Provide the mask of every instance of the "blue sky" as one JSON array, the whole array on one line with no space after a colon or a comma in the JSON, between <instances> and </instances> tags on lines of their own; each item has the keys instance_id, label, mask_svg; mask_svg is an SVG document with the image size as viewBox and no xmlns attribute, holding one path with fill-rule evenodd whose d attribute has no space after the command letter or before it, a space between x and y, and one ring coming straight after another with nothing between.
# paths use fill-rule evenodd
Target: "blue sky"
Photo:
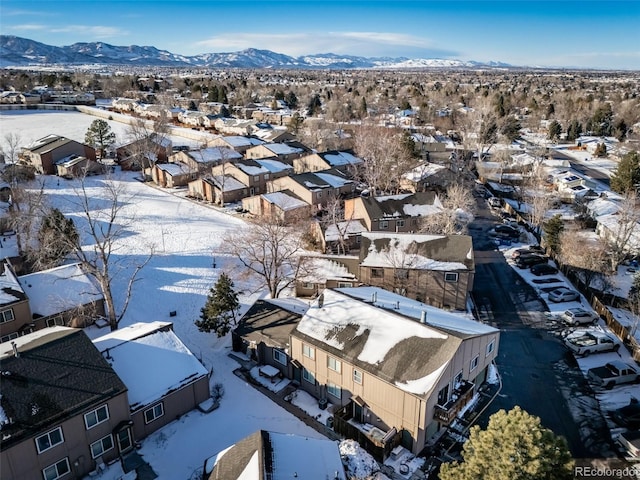
<instances>
[{"instance_id":1,"label":"blue sky","mask_svg":"<svg viewBox=\"0 0 640 480\"><path fill-rule=\"evenodd\" d=\"M640 0L605 1L585 0L579 2L558 0L536 1L505 0L501 1L476 0L402 1L360 0L328 1L246 0L225 1L203 0L112 0L96 1L74 0L1 0L0 5L0 33L15 35L58 46L81 42L101 41L115 45L149 45L183 55L213 52L232 52L251 47L270 50L295 56L316 53L332 53L371 56L403 56L413 58L448 58L483 61L503 61L514 65L584 67L640 70Z\"/></svg>"}]
</instances>

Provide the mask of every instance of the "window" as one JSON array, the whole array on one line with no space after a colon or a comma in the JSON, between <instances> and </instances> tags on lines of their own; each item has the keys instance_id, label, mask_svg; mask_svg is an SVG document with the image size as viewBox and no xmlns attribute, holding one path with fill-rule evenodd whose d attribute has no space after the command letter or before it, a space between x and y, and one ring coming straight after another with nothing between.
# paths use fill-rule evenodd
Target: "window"
<instances>
[{"instance_id":1,"label":"window","mask_svg":"<svg viewBox=\"0 0 640 480\"><path fill-rule=\"evenodd\" d=\"M303 282L302 284L302 288L305 289L312 289L314 288L314 284L309 282Z\"/></svg>"},{"instance_id":2,"label":"window","mask_svg":"<svg viewBox=\"0 0 640 480\"><path fill-rule=\"evenodd\" d=\"M372 268L371 271L371 277L374 278L383 278L384 276L384 270L381 268Z\"/></svg>"},{"instance_id":3,"label":"window","mask_svg":"<svg viewBox=\"0 0 640 480\"><path fill-rule=\"evenodd\" d=\"M399 228L403 228L405 225L405 221L403 220L397 220L396 223L396 227Z\"/></svg>"},{"instance_id":4,"label":"window","mask_svg":"<svg viewBox=\"0 0 640 480\"><path fill-rule=\"evenodd\" d=\"M259 176L254 176L253 178L254 182L259 182L260 178Z\"/></svg>"},{"instance_id":5,"label":"window","mask_svg":"<svg viewBox=\"0 0 640 480\"><path fill-rule=\"evenodd\" d=\"M307 382L315 385L315 378L314 374L305 368L304 367L302 376L305 381Z\"/></svg>"},{"instance_id":6,"label":"window","mask_svg":"<svg viewBox=\"0 0 640 480\"><path fill-rule=\"evenodd\" d=\"M379 229L383 230L387 230L388 228L388 221L384 220L379 222Z\"/></svg>"},{"instance_id":7,"label":"window","mask_svg":"<svg viewBox=\"0 0 640 480\"><path fill-rule=\"evenodd\" d=\"M441 406L445 405L449 399L449 385L445 385L438 393L437 400L437 404Z\"/></svg>"},{"instance_id":8,"label":"window","mask_svg":"<svg viewBox=\"0 0 640 480\"><path fill-rule=\"evenodd\" d=\"M60 326L65 326L63 318L61 316L57 316L53 318L51 318L46 320L46 323L47 327Z\"/></svg>"},{"instance_id":9,"label":"window","mask_svg":"<svg viewBox=\"0 0 640 480\"><path fill-rule=\"evenodd\" d=\"M490 355L494 350L495 346L495 340L493 340L487 345L486 350L486 356Z\"/></svg>"},{"instance_id":10,"label":"window","mask_svg":"<svg viewBox=\"0 0 640 480\"><path fill-rule=\"evenodd\" d=\"M90 445L91 454L94 459L100 456L114 447L113 438L111 434L110 434L95 442Z\"/></svg>"},{"instance_id":11,"label":"window","mask_svg":"<svg viewBox=\"0 0 640 480\"><path fill-rule=\"evenodd\" d=\"M453 382L454 388L457 388L461 383L463 379L463 371L461 370L454 378L454 384Z\"/></svg>"},{"instance_id":12,"label":"window","mask_svg":"<svg viewBox=\"0 0 640 480\"><path fill-rule=\"evenodd\" d=\"M408 279L409 275L409 273L408 269L396 269L395 271L395 275L396 279Z\"/></svg>"},{"instance_id":13,"label":"window","mask_svg":"<svg viewBox=\"0 0 640 480\"><path fill-rule=\"evenodd\" d=\"M338 386L332 383L327 383L327 392L334 397L341 399L341 388Z\"/></svg>"},{"instance_id":14,"label":"window","mask_svg":"<svg viewBox=\"0 0 640 480\"><path fill-rule=\"evenodd\" d=\"M269 178L269 174L265 174L264 177L265 180L268 180Z\"/></svg>"},{"instance_id":15,"label":"window","mask_svg":"<svg viewBox=\"0 0 640 480\"><path fill-rule=\"evenodd\" d=\"M14 316L13 311L12 309L7 309L9 310L0 311L0 323L4 323L9 322L14 320Z\"/></svg>"},{"instance_id":16,"label":"window","mask_svg":"<svg viewBox=\"0 0 640 480\"><path fill-rule=\"evenodd\" d=\"M353 286L351 283L347 282L338 282L337 285L338 288L349 288Z\"/></svg>"},{"instance_id":17,"label":"window","mask_svg":"<svg viewBox=\"0 0 640 480\"><path fill-rule=\"evenodd\" d=\"M70 473L70 469L68 459L69 458L65 458L54 464L48 467L43 470L43 476L45 480L55 480L62 477L68 473Z\"/></svg>"},{"instance_id":18,"label":"window","mask_svg":"<svg viewBox=\"0 0 640 480\"><path fill-rule=\"evenodd\" d=\"M332 370L337 371L335 372L341 373L341 362L338 360L332 357L327 357L327 367Z\"/></svg>"},{"instance_id":19,"label":"window","mask_svg":"<svg viewBox=\"0 0 640 480\"><path fill-rule=\"evenodd\" d=\"M1 337L0 339L0 343L1 343L14 339L18 338L18 336L19 336L17 332L13 332L9 334Z\"/></svg>"},{"instance_id":20,"label":"window","mask_svg":"<svg viewBox=\"0 0 640 480\"><path fill-rule=\"evenodd\" d=\"M478 356L477 356L471 360L470 365L470 371L473 371L478 365Z\"/></svg>"},{"instance_id":21,"label":"window","mask_svg":"<svg viewBox=\"0 0 640 480\"><path fill-rule=\"evenodd\" d=\"M43 435L36 438L36 442L38 453L42 453L46 451L55 446L64 442L64 440L61 427L57 427L57 428Z\"/></svg>"},{"instance_id":22,"label":"window","mask_svg":"<svg viewBox=\"0 0 640 480\"><path fill-rule=\"evenodd\" d=\"M458 273L445 273L445 282L456 283L458 282Z\"/></svg>"},{"instance_id":23,"label":"window","mask_svg":"<svg viewBox=\"0 0 640 480\"><path fill-rule=\"evenodd\" d=\"M322 192L320 191L321 192L317 192L317 198L322 198Z\"/></svg>"},{"instance_id":24,"label":"window","mask_svg":"<svg viewBox=\"0 0 640 480\"><path fill-rule=\"evenodd\" d=\"M117 433L118 444L120 452L126 451L133 446L130 434L129 428L127 428Z\"/></svg>"},{"instance_id":25,"label":"window","mask_svg":"<svg viewBox=\"0 0 640 480\"><path fill-rule=\"evenodd\" d=\"M86 428L87 430L109 419L108 409L107 405L103 405L97 409L92 411L88 413L84 416Z\"/></svg>"},{"instance_id":26,"label":"window","mask_svg":"<svg viewBox=\"0 0 640 480\"><path fill-rule=\"evenodd\" d=\"M145 411L144 412L145 423L147 424L164 415L163 403L160 403Z\"/></svg>"},{"instance_id":27,"label":"window","mask_svg":"<svg viewBox=\"0 0 640 480\"><path fill-rule=\"evenodd\" d=\"M311 359L315 359L315 349L305 344L303 344L303 346L302 350L303 356L307 357Z\"/></svg>"},{"instance_id":28,"label":"window","mask_svg":"<svg viewBox=\"0 0 640 480\"><path fill-rule=\"evenodd\" d=\"M273 357L275 361L281 364L286 366L287 364L287 357L285 353L280 350L274 348L273 353Z\"/></svg>"},{"instance_id":29,"label":"window","mask_svg":"<svg viewBox=\"0 0 640 480\"><path fill-rule=\"evenodd\" d=\"M354 369L353 372L353 378L354 382L358 384L362 384L363 379L362 372Z\"/></svg>"}]
</instances>

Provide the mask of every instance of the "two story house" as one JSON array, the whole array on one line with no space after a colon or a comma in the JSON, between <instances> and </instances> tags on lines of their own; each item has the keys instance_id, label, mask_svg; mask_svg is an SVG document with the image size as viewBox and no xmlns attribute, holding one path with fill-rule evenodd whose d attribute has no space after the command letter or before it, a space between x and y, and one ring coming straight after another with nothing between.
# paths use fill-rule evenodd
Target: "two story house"
<instances>
[{"instance_id":1,"label":"two story house","mask_svg":"<svg viewBox=\"0 0 640 480\"><path fill-rule=\"evenodd\" d=\"M298 158L294 160L294 165L295 173L312 172L320 171L330 169L336 169L353 177L357 171L363 164L363 160L356 156L351 151L327 151L320 153L312 153Z\"/></svg>"},{"instance_id":2,"label":"two story house","mask_svg":"<svg viewBox=\"0 0 640 480\"><path fill-rule=\"evenodd\" d=\"M267 185L267 191L271 193L279 191L288 190L304 201L319 208L324 207L331 198L340 198L344 196L351 195L355 190L355 183L340 172L336 170L326 170L320 172L295 174L270 181Z\"/></svg>"},{"instance_id":3,"label":"two story house","mask_svg":"<svg viewBox=\"0 0 640 480\"><path fill-rule=\"evenodd\" d=\"M285 141L287 142L271 143L265 143L261 145L250 148L245 153L246 158L254 159L271 157L275 157L283 162L293 166L294 160L299 157L311 151L310 149L301 143L296 141Z\"/></svg>"},{"instance_id":4,"label":"two story house","mask_svg":"<svg viewBox=\"0 0 640 480\"><path fill-rule=\"evenodd\" d=\"M0 265L1 272L0 277L0 321L0 342L5 342L19 337L34 330L35 326L32 322L32 318L29 301L17 276L11 267L9 263L3 262Z\"/></svg>"},{"instance_id":5,"label":"two story house","mask_svg":"<svg viewBox=\"0 0 640 480\"><path fill-rule=\"evenodd\" d=\"M255 138L246 136L234 135L228 136L219 136L207 142L208 146L228 148L242 154L248 149L264 143L262 140Z\"/></svg>"},{"instance_id":6,"label":"two story house","mask_svg":"<svg viewBox=\"0 0 640 480\"><path fill-rule=\"evenodd\" d=\"M56 170L55 163L60 160L73 154L95 161L96 159L96 150L92 147L58 135L49 135L33 142L29 145L24 147L20 155L22 160L34 167L37 173L51 175L56 174Z\"/></svg>"}]
</instances>

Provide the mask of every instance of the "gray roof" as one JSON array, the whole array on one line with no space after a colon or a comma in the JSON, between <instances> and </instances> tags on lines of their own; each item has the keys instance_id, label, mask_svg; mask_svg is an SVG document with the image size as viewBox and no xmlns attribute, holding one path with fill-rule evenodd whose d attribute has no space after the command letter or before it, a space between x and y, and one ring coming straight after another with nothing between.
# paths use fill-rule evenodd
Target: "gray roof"
<instances>
[{"instance_id":1,"label":"gray roof","mask_svg":"<svg viewBox=\"0 0 640 480\"><path fill-rule=\"evenodd\" d=\"M257 300L243 316L234 332L236 334L247 340L258 343L263 342L270 346L281 347L285 347L289 342L289 335L302 316L302 312L298 313L291 311L273 303L268 300Z\"/></svg>"},{"instance_id":2,"label":"gray roof","mask_svg":"<svg viewBox=\"0 0 640 480\"><path fill-rule=\"evenodd\" d=\"M392 217L403 218L409 218L413 216L405 213L404 206L408 204L417 205L434 205L437 197L435 192L417 192L419 193L380 197L361 197L361 200L370 218L375 219Z\"/></svg>"},{"instance_id":3,"label":"gray roof","mask_svg":"<svg viewBox=\"0 0 640 480\"><path fill-rule=\"evenodd\" d=\"M0 404L6 415L12 422L1 426L1 445L3 449L20 441L24 438L41 433L67 419L89 410L126 391L126 387L83 330L64 327L52 327L16 339L19 356L14 356L10 346L0 351L0 389L2 393Z\"/></svg>"}]
</instances>

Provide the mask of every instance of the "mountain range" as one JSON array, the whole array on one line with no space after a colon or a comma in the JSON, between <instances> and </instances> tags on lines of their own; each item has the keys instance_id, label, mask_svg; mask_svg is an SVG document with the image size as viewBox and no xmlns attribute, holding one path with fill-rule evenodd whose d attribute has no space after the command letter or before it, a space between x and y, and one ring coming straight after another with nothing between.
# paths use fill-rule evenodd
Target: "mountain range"
<instances>
[{"instance_id":1,"label":"mountain range","mask_svg":"<svg viewBox=\"0 0 640 480\"><path fill-rule=\"evenodd\" d=\"M251 48L237 52L221 53L207 53L190 56L176 54L150 46L116 46L101 42L78 43L60 47L48 45L32 40L15 36L0 35L0 67L38 65L105 65L171 67L246 68L334 69L376 68L399 69L436 68L479 68L510 67L511 65L500 62L481 62L446 59L423 59L349 56L330 53L309 55L294 57L270 51Z\"/></svg>"}]
</instances>

